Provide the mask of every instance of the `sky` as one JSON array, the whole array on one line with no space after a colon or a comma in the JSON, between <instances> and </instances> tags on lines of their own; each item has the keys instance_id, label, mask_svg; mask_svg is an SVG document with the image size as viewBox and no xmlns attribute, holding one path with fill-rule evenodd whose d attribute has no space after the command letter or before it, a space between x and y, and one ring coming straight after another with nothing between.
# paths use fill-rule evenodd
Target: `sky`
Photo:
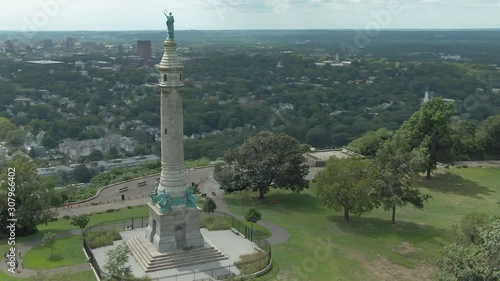
<instances>
[{"instance_id":1,"label":"sky","mask_svg":"<svg viewBox=\"0 0 500 281\"><path fill-rule=\"evenodd\" d=\"M172 12L175 18L175 30L263 29L397 29L401 28L420 29L500 28L500 0L15 0L1 0L0 5L0 30L19 31L82 30L159 30L166 29L164 11Z\"/></svg>"}]
</instances>

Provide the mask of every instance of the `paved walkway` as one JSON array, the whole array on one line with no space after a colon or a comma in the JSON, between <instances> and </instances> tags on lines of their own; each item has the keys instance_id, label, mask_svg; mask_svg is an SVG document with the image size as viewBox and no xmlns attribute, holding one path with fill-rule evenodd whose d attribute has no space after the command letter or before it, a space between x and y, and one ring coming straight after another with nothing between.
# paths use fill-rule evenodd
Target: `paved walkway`
<instances>
[{"instance_id":1,"label":"paved walkway","mask_svg":"<svg viewBox=\"0 0 500 281\"><path fill-rule=\"evenodd\" d=\"M157 174L146 178L148 185L144 187L137 187L137 181L132 181L115 186L106 190L90 202L101 202L97 205L92 205L89 203L85 206L82 204L71 208L57 209L60 218L65 215L77 215L104 211L113 208L117 209L132 206L143 205L147 202L150 202L149 193L156 181ZM197 182L202 193L212 194L214 191L216 195L213 198L217 205L217 211L223 212L231 215L239 219L244 219L243 216L230 212L224 199L224 191L219 189L219 185L213 178L213 168L194 170L186 174L187 178L187 182ZM267 240L272 245L281 244L289 239L289 232L283 227L265 220L262 220L257 223L268 228L272 234ZM89 271L91 268L89 263L80 264L44 270L41 270L46 274ZM3 261L0 265L2 271L11 276L27 278L36 276L37 270L25 269L19 268L19 273L13 274L8 271L8 265ZM41 237L17 245L17 249L23 253L27 253L32 248L43 243ZM133 195L122 202L119 189L127 185ZM80 234L80 229L56 233L58 238L62 238ZM314 167L308 177L310 178L318 171Z\"/></svg>"}]
</instances>

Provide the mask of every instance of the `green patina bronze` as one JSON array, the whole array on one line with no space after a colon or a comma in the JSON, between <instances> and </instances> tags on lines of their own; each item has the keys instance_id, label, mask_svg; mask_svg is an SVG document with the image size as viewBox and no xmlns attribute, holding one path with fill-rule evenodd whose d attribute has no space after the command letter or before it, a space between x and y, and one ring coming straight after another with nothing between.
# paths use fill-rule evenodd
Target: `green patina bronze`
<instances>
[{"instance_id":1,"label":"green patina bronze","mask_svg":"<svg viewBox=\"0 0 500 281\"><path fill-rule=\"evenodd\" d=\"M186 206L189 208L196 208L196 199L193 194L193 187L191 186L187 188L186 195L187 201Z\"/></svg>"},{"instance_id":2,"label":"green patina bronze","mask_svg":"<svg viewBox=\"0 0 500 281\"><path fill-rule=\"evenodd\" d=\"M169 196L167 191L165 190L158 192L159 182L157 182L156 186L154 191L150 193L150 196L152 200L152 202L159 205L162 212L167 212L170 210L169 203Z\"/></svg>"},{"instance_id":3,"label":"green patina bronze","mask_svg":"<svg viewBox=\"0 0 500 281\"><path fill-rule=\"evenodd\" d=\"M174 39L174 18L171 12L167 15L166 11L164 11L164 15L165 15L167 20L166 23L168 31L168 39Z\"/></svg>"},{"instance_id":4,"label":"green patina bronze","mask_svg":"<svg viewBox=\"0 0 500 281\"><path fill-rule=\"evenodd\" d=\"M180 196L182 197L171 197L171 205L174 206L181 206L185 205L185 196Z\"/></svg>"}]
</instances>

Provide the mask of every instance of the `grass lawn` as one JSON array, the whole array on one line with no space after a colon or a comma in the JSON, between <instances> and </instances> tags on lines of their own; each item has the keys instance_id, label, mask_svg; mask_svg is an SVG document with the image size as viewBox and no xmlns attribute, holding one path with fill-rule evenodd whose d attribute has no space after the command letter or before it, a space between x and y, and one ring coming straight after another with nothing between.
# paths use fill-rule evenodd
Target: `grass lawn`
<instances>
[{"instance_id":1,"label":"grass lawn","mask_svg":"<svg viewBox=\"0 0 500 281\"><path fill-rule=\"evenodd\" d=\"M457 169L453 168L448 170L440 170L431 181L419 180L414 184L433 197L425 206L425 211L420 211L408 206L397 210L396 217L397 225L390 225L390 213L380 208L359 217L352 215L350 223L343 221L342 213L338 213L323 206L314 195L315 186L299 194L282 190L272 190L267 196L266 200L258 200L255 192L254 198L245 208L252 206L258 208L262 214L262 218L286 227L290 234L290 238L287 242L273 247L273 258L279 266L279 273L272 280L387 280L434 280L437 269L435 264L446 241L447 230L451 224L458 222L463 215L472 212L500 213L497 203L500 199L500 168L477 168ZM232 212L241 214L241 205L236 195L226 195L225 199ZM261 280L268 280L266 274ZM272 199L276 200L276 204L271 204Z\"/></svg>"},{"instance_id":2,"label":"grass lawn","mask_svg":"<svg viewBox=\"0 0 500 281\"><path fill-rule=\"evenodd\" d=\"M43 269L47 269L71 265L85 263L86 259L82 249L81 235L78 235L56 240L55 247L54 256L51 256L51 249L40 245L36 246L29 250L24 256L24 264L26 268L36 270Z\"/></svg>"},{"instance_id":3,"label":"grass lawn","mask_svg":"<svg viewBox=\"0 0 500 281\"><path fill-rule=\"evenodd\" d=\"M135 206L131 209L126 208L122 208L117 211L109 213L105 212L99 213L93 213L90 218L88 226L96 225L102 222L107 222L135 217L135 218L147 216L149 215L149 209L146 204L142 206ZM68 230L78 229L78 227L71 225L71 219L67 219L59 218L58 221L48 223L47 225L42 224L37 227L39 231L35 236L43 237L44 233L51 232L55 233Z\"/></svg>"},{"instance_id":4,"label":"grass lawn","mask_svg":"<svg viewBox=\"0 0 500 281\"><path fill-rule=\"evenodd\" d=\"M218 230L224 230L232 228L234 222L234 228L238 229L244 236L244 226L247 225L250 234L251 223L241 220L237 219L233 222L232 218L228 218L220 216L216 214L211 216L205 216L201 217L201 227L204 227L211 231ZM263 226L257 224L253 224L253 236L255 240L267 238L271 236L270 230Z\"/></svg>"},{"instance_id":5,"label":"grass lawn","mask_svg":"<svg viewBox=\"0 0 500 281\"><path fill-rule=\"evenodd\" d=\"M65 277L67 277L67 280L76 281L91 281L96 280L95 276L93 272L89 270L89 271L80 272L74 273L66 273ZM32 280L29 278L25 278L13 277L12 275L8 275L0 271L0 280L5 281L15 281Z\"/></svg>"}]
</instances>

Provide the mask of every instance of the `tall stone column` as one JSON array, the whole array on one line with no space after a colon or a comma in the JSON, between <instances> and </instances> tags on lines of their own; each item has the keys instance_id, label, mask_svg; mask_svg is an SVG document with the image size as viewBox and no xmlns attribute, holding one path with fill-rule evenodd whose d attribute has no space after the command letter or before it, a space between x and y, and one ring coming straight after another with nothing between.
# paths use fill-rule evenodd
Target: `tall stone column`
<instances>
[{"instance_id":1,"label":"tall stone column","mask_svg":"<svg viewBox=\"0 0 500 281\"><path fill-rule=\"evenodd\" d=\"M183 122L183 105L182 92L183 88L182 71L184 67L176 51L177 44L173 38L168 38L164 43L164 53L159 66L160 74L159 87L161 91L161 175L154 192L151 193L152 202L148 204L150 208L150 216L146 236L160 253L180 248L203 246L204 242L199 229L199 215L192 192L192 187L187 187L184 169Z\"/></svg>"}]
</instances>

